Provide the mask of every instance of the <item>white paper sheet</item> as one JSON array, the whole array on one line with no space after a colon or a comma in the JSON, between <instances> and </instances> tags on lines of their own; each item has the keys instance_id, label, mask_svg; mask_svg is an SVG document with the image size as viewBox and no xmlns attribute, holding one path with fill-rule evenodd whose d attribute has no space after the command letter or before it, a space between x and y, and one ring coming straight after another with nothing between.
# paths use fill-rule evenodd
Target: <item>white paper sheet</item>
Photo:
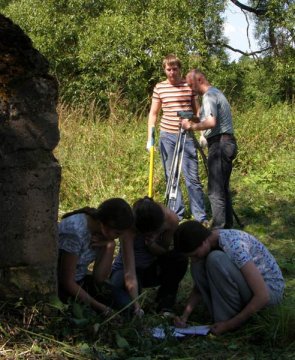
<instances>
[{"instance_id":1,"label":"white paper sheet","mask_svg":"<svg viewBox=\"0 0 295 360\"><path fill-rule=\"evenodd\" d=\"M169 330L169 334L174 337L184 337L187 335L206 335L210 332L210 327L207 325L204 325L200 326L193 326L185 328L180 328L170 327ZM152 336L159 339L164 339L166 336L165 330L161 327L156 327L152 329Z\"/></svg>"},{"instance_id":2,"label":"white paper sheet","mask_svg":"<svg viewBox=\"0 0 295 360\"><path fill-rule=\"evenodd\" d=\"M185 328L175 328L175 331L178 333L186 335L206 335L209 333L210 329L211 328L207 325L203 325L199 326L192 326Z\"/></svg>"}]
</instances>

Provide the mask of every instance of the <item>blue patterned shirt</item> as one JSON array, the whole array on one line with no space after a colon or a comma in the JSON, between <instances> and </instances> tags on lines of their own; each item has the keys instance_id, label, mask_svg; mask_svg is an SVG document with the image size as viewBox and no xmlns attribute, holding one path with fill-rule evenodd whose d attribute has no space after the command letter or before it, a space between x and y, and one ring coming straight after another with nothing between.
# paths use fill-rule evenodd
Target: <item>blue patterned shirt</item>
<instances>
[{"instance_id":1,"label":"blue patterned shirt","mask_svg":"<svg viewBox=\"0 0 295 360\"><path fill-rule=\"evenodd\" d=\"M260 272L267 286L281 296L283 295L284 287L284 280L280 269L274 257L264 245L253 236L245 232L237 230L219 230L219 246L229 257L234 264L240 269L249 261L253 261Z\"/></svg>"},{"instance_id":2,"label":"blue patterned shirt","mask_svg":"<svg viewBox=\"0 0 295 360\"><path fill-rule=\"evenodd\" d=\"M83 213L75 214L64 219L58 224L59 236L59 249L78 256L78 260L76 268L75 281L81 280L87 275L88 269L89 264L93 262L96 258L98 250L93 250L90 246L91 234L88 229L87 220L87 216Z\"/></svg>"}]
</instances>

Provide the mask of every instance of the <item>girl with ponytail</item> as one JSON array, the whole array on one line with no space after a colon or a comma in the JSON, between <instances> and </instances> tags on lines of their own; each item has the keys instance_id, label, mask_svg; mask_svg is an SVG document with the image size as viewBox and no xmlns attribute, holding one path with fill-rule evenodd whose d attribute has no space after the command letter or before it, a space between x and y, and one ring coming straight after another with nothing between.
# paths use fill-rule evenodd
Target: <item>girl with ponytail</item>
<instances>
[{"instance_id":1,"label":"girl with ponytail","mask_svg":"<svg viewBox=\"0 0 295 360\"><path fill-rule=\"evenodd\" d=\"M126 286L132 299L137 297L137 282L135 274L134 263L132 260L132 246L128 233L133 225L134 219L132 211L128 203L124 200L120 198L113 198L107 200L100 204L98 208L85 207L75 211L65 214L59 224L59 253L58 274L59 292L60 298L64 301L71 297L88 304L95 310L103 313L106 315L110 312L110 308L100 301L99 293L97 293L98 285L102 283L109 277L114 254L115 244L115 239L120 238L124 252L125 263L126 280ZM88 267L93 261L94 263L92 274L89 274ZM135 307L139 308L139 304L135 303Z\"/></svg>"}]
</instances>

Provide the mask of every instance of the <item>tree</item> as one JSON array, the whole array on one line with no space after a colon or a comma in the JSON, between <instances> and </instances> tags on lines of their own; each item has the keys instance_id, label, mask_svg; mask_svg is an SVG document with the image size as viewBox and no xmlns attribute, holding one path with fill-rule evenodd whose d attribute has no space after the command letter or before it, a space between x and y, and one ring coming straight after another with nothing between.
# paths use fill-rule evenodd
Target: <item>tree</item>
<instances>
[{"instance_id":1,"label":"tree","mask_svg":"<svg viewBox=\"0 0 295 360\"><path fill-rule=\"evenodd\" d=\"M294 74L295 70L295 33L294 29L295 21L295 5L294 1L272 0L250 0L251 6L246 6L239 1L231 0L236 5L243 10L253 13L256 28L256 36L259 41L262 53L264 54L264 60L259 62L261 67L266 67L268 74L268 78L272 80L272 88L269 88L269 92L273 94L273 89L277 88L276 98L278 97L282 100L287 100L292 101L295 82Z\"/></svg>"},{"instance_id":2,"label":"tree","mask_svg":"<svg viewBox=\"0 0 295 360\"><path fill-rule=\"evenodd\" d=\"M220 15L224 8L224 0L191 0L187 1L175 0L100 0L50 0L43 2L36 0L20 0L7 3L4 12L23 28L29 35L38 49L49 59L52 70L59 80L62 98L72 102L88 102L95 99L103 108L107 108L110 94L120 93L125 98L127 106L134 110L150 96L152 87L162 76L161 61L167 53L176 53L184 62L184 71L194 64L205 66L216 63L210 59L227 59L222 47L210 45L222 35L222 20Z\"/></svg>"}]
</instances>

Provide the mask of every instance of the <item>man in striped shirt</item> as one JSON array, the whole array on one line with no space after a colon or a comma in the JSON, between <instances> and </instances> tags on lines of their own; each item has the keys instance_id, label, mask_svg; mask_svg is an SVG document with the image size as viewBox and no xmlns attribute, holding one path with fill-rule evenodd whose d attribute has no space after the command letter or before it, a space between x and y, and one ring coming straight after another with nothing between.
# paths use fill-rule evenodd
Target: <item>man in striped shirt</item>
<instances>
[{"instance_id":1,"label":"man in striped shirt","mask_svg":"<svg viewBox=\"0 0 295 360\"><path fill-rule=\"evenodd\" d=\"M179 130L179 124L180 120L177 111L192 111L197 115L198 107L198 103L191 89L181 75L181 61L175 56L171 54L164 58L163 63L163 68L167 77L166 80L159 83L154 87L152 102L148 122L148 136L147 149L149 149L151 144L151 130L155 125L159 114L162 109L162 114L160 124L160 131L159 146L166 179L167 180L169 176L171 164ZM197 150L195 146L192 132L187 132L182 165L182 171L188 192L191 212L195 219L207 225L207 220L204 203L204 196L198 173L198 161ZM175 211L180 220L184 217L185 208L181 192L179 188L176 201Z\"/></svg>"}]
</instances>

